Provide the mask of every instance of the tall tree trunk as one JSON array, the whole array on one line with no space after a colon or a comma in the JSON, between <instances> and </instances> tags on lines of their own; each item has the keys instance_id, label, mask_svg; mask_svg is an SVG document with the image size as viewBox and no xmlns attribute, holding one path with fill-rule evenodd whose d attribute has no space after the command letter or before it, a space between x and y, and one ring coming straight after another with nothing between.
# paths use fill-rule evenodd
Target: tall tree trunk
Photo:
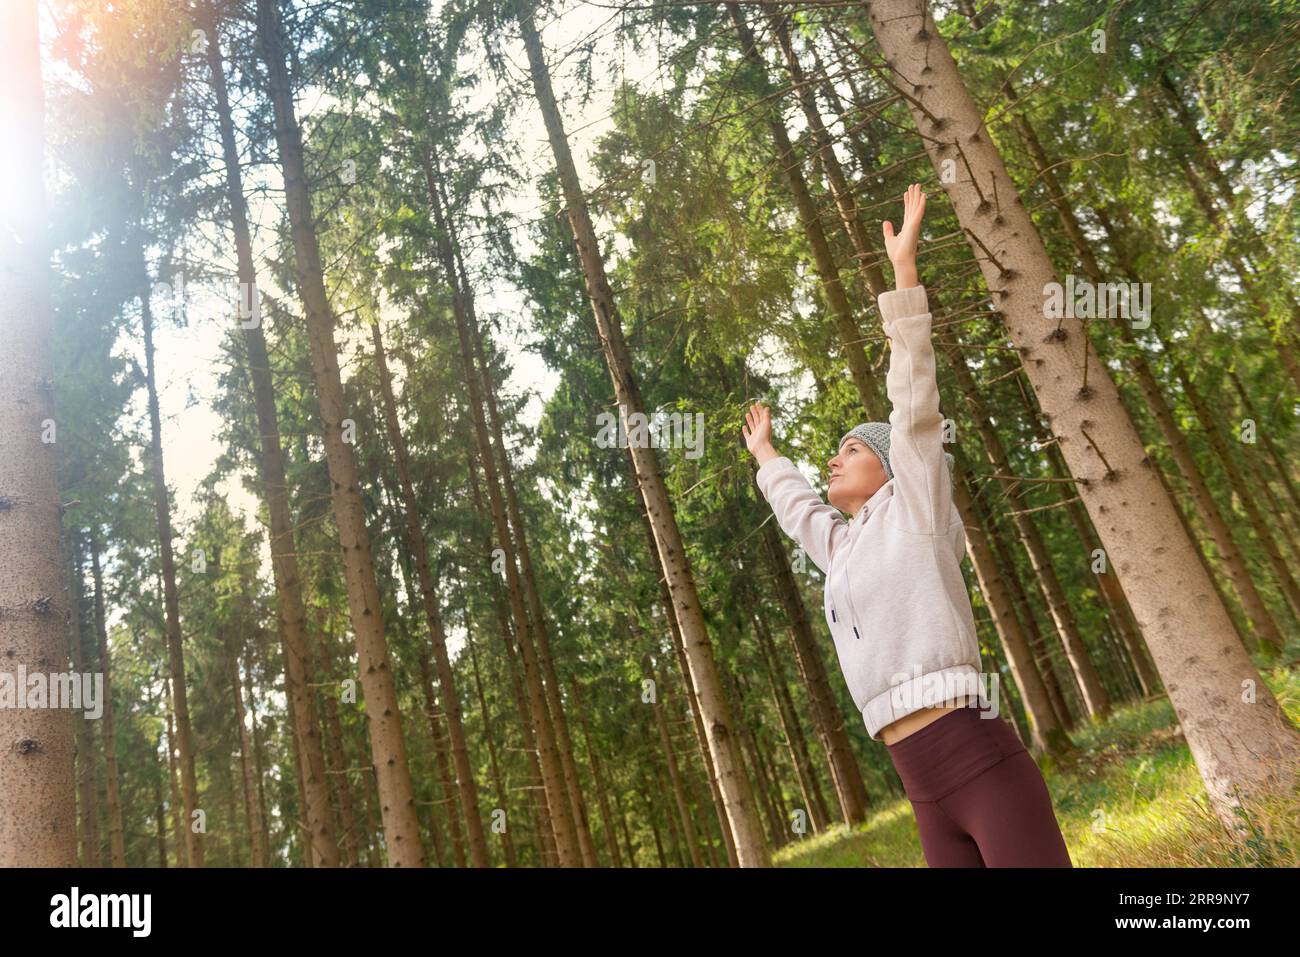
<instances>
[{"instance_id":1,"label":"tall tree trunk","mask_svg":"<svg viewBox=\"0 0 1300 957\"><path fill-rule=\"evenodd\" d=\"M497 406L495 381L485 354L482 331L475 312L475 299L463 262L449 205L444 196L445 221L467 310L470 335L482 385L492 443L500 462L502 482L510 521L514 529L522 581L534 630L538 657L542 668L549 712L552 717L559 755L563 766L570 804L585 866L598 866L586 808L581 789L567 717L560 694L560 683L555 669L548 629L514 480L512 465L504 446L503 431Z\"/></svg>"},{"instance_id":2,"label":"tall tree trunk","mask_svg":"<svg viewBox=\"0 0 1300 957\"><path fill-rule=\"evenodd\" d=\"M5 454L0 456L0 614L5 620L6 669L26 668L33 674L57 669L66 659L66 633L61 602L64 575L60 555L60 506L53 441L42 441L42 433L55 426L51 386L49 260L43 175L44 99L39 52L37 3L33 0L0 3L0 120L7 137L7 189L16 202L5 205L0 231L0 321L7 341L0 355L0 435L4 436ZM0 768L0 866L76 866L77 849L73 722L67 709L0 708L0 739L5 743Z\"/></svg>"},{"instance_id":3,"label":"tall tree trunk","mask_svg":"<svg viewBox=\"0 0 1300 957\"><path fill-rule=\"evenodd\" d=\"M530 773L530 793L538 827L537 835L543 859L549 865L558 864L560 860L555 837L555 829L550 820L549 804L534 725L534 721L530 719L529 702L519 676L515 655L517 636L512 633L499 580L493 575L494 604L506 652L506 665L509 673ZM470 466L471 490L476 512L499 530L498 511L495 507L489 512L484 503L478 479L478 469L471 458ZM482 546L482 560L488 561L493 552L491 539L485 531ZM510 603L510 614L517 623L523 606L511 598ZM507 554L506 569L508 583L511 565Z\"/></svg>"},{"instance_id":4,"label":"tall tree trunk","mask_svg":"<svg viewBox=\"0 0 1300 957\"><path fill-rule=\"evenodd\" d=\"M980 591L1002 645L1005 658L1021 697L1030 731L1029 748L1037 755L1047 753L1059 756L1075 750L1052 705L1047 685L1035 659L1030 641L1017 617L1008 575L999 569L999 563L990 543L995 534L970 488L969 477L963 470L953 483L954 498L962 514L975 516L976 522L967 528L967 541Z\"/></svg>"},{"instance_id":5,"label":"tall tree trunk","mask_svg":"<svg viewBox=\"0 0 1300 957\"><path fill-rule=\"evenodd\" d=\"M569 674L570 692L582 731L584 744L592 771L592 776L603 827L612 867L618 868L623 867L606 787L603 780L601 763L598 753L593 746L580 684L574 676Z\"/></svg>"},{"instance_id":6,"label":"tall tree trunk","mask_svg":"<svg viewBox=\"0 0 1300 957\"><path fill-rule=\"evenodd\" d=\"M259 462L263 497L269 516L271 565L276 592L277 624L285 666L285 692L293 701L295 757L299 761L312 866L338 867L339 850L331 813L320 726L313 694L302 587L295 546L285 465L269 359L261 321L259 293L240 164L219 41L219 22L214 14L205 22L213 37L207 45L207 58L216 102L225 171L225 183L236 247L241 302L251 313L241 324L260 440Z\"/></svg>"},{"instance_id":7,"label":"tall tree trunk","mask_svg":"<svg viewBox=\"0 0 1300 957\"><path fill-rule=\"evenodd\" d=\"M1022 483L1017 479L998 432L993 425L972 374L960 349L949 346L945 351L957 380L959 390L969 404L972 418L980 435L980 445L1005 489L1005 497L1012 508L1010 515L1047 599L1050 612L1066 651L1067 656L1083 694L1088 713L1096 721L1110 714L1111 704L1091 658L1046 544L1033 519L1020 507Z\"/></svg>"},{"instance_id":8,"label":"tall tree trunk","mask_svg":"<svg viewBox=\"0 0 1300 957\"><path fill-rule=\"evenodd\" d=\"M1270 434L1271 430L1267 428L1261 428L1257 435L1264 445L1274 465L1275 471L1286 489L1291 502L1292 517L1300 513L1300 488L1293 477L1291 465L1283 460L1282 455ZM1258 425L1262 425L1265 421L1249 395L1235 369L1229 368L1227 372L1248 416Z\"/></svg>"},{"instance_id":9,"label":"tall tree trunk","mask_svg":"<svg viewBox=\"0 0 1300 957\"><path fill-rule=\"evenodd\" d=\"M335 321L326 291L305 166L302 139L294 110L293 93L286 63L277 0L257 0L258 38L266 65L293 244L298 290L304 307L332 495L334 518L338 530L361 681L367 705L366 712L389 866L422 868L427 863L418 824L414 794L403 736L401 715L385 637L382 608L356 462L342 429L346 413L334 331Z\"/></svg>"},{"instance_id":10,"label":"tall tree trunk","mask_svg":"<svg viewBox=\"0 0 1300 957\"><path fill-rule=\"evenodd\" d=\"M254 788L258 811L257 821L261 832L261 844L263 851L264 866L270 867L270 836L264 782L265 778L263 748L259 727L256 697L254 691L251 665L245 672L244 691L247 698L251 729L250 740ZM254 647L260 659L259 644L255 642Z\"/></svg>"},{"instance_id":11,"label":"tall tree trunk","mask_svg":"<svg viewBox=\"0 0 1300 957\"><path fill-rule=\"evenodd\" d=\"M693 576L654 449L634 444L631 451L671 593L690 669L690 680L697 693L711 752L741 866L768 866L771 861L735 736L735 727L719 676ZM645 415L645 408L615 302L554 95L539 35L529 6L516 0L516 12L523 34L536 96L545 122L598 331L620 409L627 415Z\"/></svg>"},{"instance_id":12,"label":"tall tree trunk","mask_svg":"<svg viewBox=\"0 0 1300 957\"><path fill-rule=\"evenodd\" d=\"M1236 494L1285 598L1296 616L1300 616L1300 585L1292 574L1273 536L1269 523L1260 509L1231 450L1222 436L1218 423L1218 417L1189 374L1175 347L1158 327L1153 326L1153 330L1178 378L1197 418L1203 424L1203 435L1218 458L1231 487Z\"/></svg>"},{"instance_id":13,"label":"tall tree trunk","mask_svg":"<svg viewBox=\"0 0 1300 957\"><path fill-rule=\"evenodd\" d=\"M203 861L203 834L195 829L198 794L193 738L189 715L174 552L169 500L164 470L160 409L157 387L153 333L153 317L150 300L151 286L141 245L141 318L145 353L150 437L148 452L156 518L163 589L166 633L172 701L179 757L188 866L201 868Z\"/></svg>"},{"instance_id":14,"label":"tall tree trunk","mask_svg":"<svg viewBox=\"0 0 1300 957\"><path fill-rule=\"evenodd\" d=\"M422 607L428 627L438 677L439 699L451 741L452 760L455 766L457 803L451 810L453 814L458 812L467 829L470 856L475 867L490 867L486 837L483 828L472 764L470 760L454 673L446 645L446 635L438 600L436 582L429 562L427 541L421 520L421 512L411 476L408 451L398 417L395 397L378 321L371 328L384 406L384 417L400 483L407 536L417 573ZM431 699L429 705L432 710L435 702ZM459 825L453 829L459 835Z\"/></svg>"},{"instance_id":15,"label":"tall tree trunk","mask_svg":"<svg viewBox=\"0 0 1300 957\"><path fill-rule=\"evenodd\" d=\"M176 867L187 867L188 846L185 837L185 830L182 821L182 803L178 781L176 753L175 727L173 719L173 700L170 675L164 672L164 698L166 713L168 759L168 769L170 785L170 804L172 812L173 835L175 847Z\"/></svg>"},{"instance_id":16,"label":"tall tree trunk","mask_svg":"<svg viewBox=\"0 0 1300 957\"><path fill-rule=\"evenodd\" d=\"M112 692L112 670L109 650L103 577L100 558L100 547L97 534L93 529L89 541L94 588L95 620L98 647L99 667L103 675L103 707L101 737L105 763L107 818L111 866L116 868L126 867L126 859Z\"/></svg>"},{"instance_id":17,"label":"tall tree trunk","mask_svg":"<svg viewBox=\"0 0 1300 957\"><path fill-rule=\"evenodd\" d=\"M1276 624L1260 596L1230 529L1215 504L1185 436L1180 429L1142 348L1123 351L1157 424L1187 483L1200 517L1210 532L1228 577L1259 641L1277 646L1281 641ZM1062 227L1089 279L1096 284L1107 281L1055 171L1056 167L1027 118L1018 111L1013 116L1013 123L1024 141ZM1138 278L1127 262L1127 244L1121 241L1104 210L1098 209L1098 216L1123 271L1131 281ZM1142 654L1133 656L1147 688L1155 686ZM1118 328L1125 341L1136 346L1136 338L1128 325L1120 321ZM1015 86L1007 76L1002 82L1012 101L1018 98ZM1108 566L1105 581L1118 582ZM1132 636L1125 637L1132 645Z\"/></svg>"},{"instance_id":18,"label":"tall tree trunk","mask_svg":"<svg viewBox=\"0 0 1300 957\"><path fill-rule=\"evenodd\" d=\"M1280 648L1282 637L1275 619L1260 594L1232 528L1214 499L1204 474L1197 462L1188 438L1178 425L1174 411L1160 389L1159 380L1142 349L1131 349L1130 364L1187 488L1202 523L1209 532L1223 570L1232 586L1253 633L1241 637L1243 641L1254 641L1267 647ZM1122 273L1131 282L1138 278L1130 259L1130 244L1121 234L1107 210L1099 204L1095 212ZM1135 343L1135 337L1124 323L1119 323L1121 332L1127 341Z\"/></svg>"},{"instance_id":19,"label":"tall tree trunk","mask_svg":"<svg viewBox=\"0 0 1300 957\"><path fill-rule=\"evenodd\" d=\"M655 683L655 692L651 705L663 756L669 775L669 781L677 810L685 844L689 853L692 866L699 868L703 867L699 845L678 766L676 752L673 746L670 730L660 703L660 695L667 688L660 688L649 653L642 654L641 664L643 676ZM644 645L644 641L638 643Z\"/></svg>"},{"instance_id":20,"label":"tall tree trunk","mask_svg":"<svg viewBox=\"0 0 1300 957\"><path fill-rule=\"evenodd\" d=\"M769 13L768 20L780 49L810 132L817 148L844 231L849 237L866 287L872 297L878 297L889 289L880 262L883 258L860 216L846 175L835 152L830 134L825 125L818 106L814 86L805 75L792 42L788 27L788 18L781 13Z\"/></svg>"},{"instance_id":21,"label":"tall tree trunk","mask_svg":"<svg viewBox=\"0 0 1300 957\"><path fill-rule=\"evenodd\" d=\"M443 273L452 292L453 307L472 418L499 546L503 552L512 614L524 664L524 680L537 739L547 802L561 867L577 867L585 864L567 781L556 738L555 728L534 636L537 623L529 621L517 560L519 552L510 528L502 487L487 425L481 379L475 367L465 289L460 285L438 178L440 174L435 156L425 155L425 171L427 186L438 232L437 240Z\"/></svg>"},{"instance_id":22,"label":"tall tree trunk","mask_svg":"<svg viewBox=\"0 0 1300 957\"><path fill-rule=\"evenodd\" d=\"M1243 833L1236 810L1253 796L1291 788L1288 771L1300 761L1300 734L1291 726L1240 643L1222 641L1234 628L1121 402L1107 367L1096 357L1079 320L1065 318L1052 330L1045 330L1043 295L1057 279L1050 258L983 124L982 113L971 99L945 42L921 0L872 0L868 5L871 25L890 71L904 94L936 171L957 170L948 193L1032 385L1073 474L1080 477L1083 497L1110 559L1123 575L1127 592L1213 804L1226 830L1240 839ZM1256 689L1253 699L1241 694L1243 686Z\"/></svg>"},{"instance_id":23,"label":"tall tree trunk","mask_svg":"<svg viewBox=\"0 0 1300 957\"><path fill-rule=\"evenodd\" d=\"M829 824L829 815L800 723L770 632L761 615L754 611L751 617L772 694L791 761L795 769L808 818L814 832L819 834Z\"/></svg>"},{"instance_id":24,"label":"tall tree trunk","mask_svg":"<svg viewBox=\"0 0 1300 957\"><path fill-rule=\"evenodd\" d=\"M667 582L667 576L658 550L653 527L637 477L636 466L630 448L624 450L629 469L630 482L637 500L637 513L642 523L660 597L660 601L669 629L682 680L682 685L689 704L696 735L697 746L705 772L720 833L727 851L729 866L739 866L735 842L730 826L722 793L719 787L698 698L690 682L690 668L686 655L680 627L674 611L672 595ZM615 562L612 566L616 574L623 574L620 566Z\"/></svg>"},{"instance_id":25,"label":"tall tree trunk","mask_svg":"<svg viewBox=\"0 0 1300 957\"><path fill-rule=\"evenodd\" d=\"M323 726L325 731L324 749L328 755L327 774L335 774L337 783L334 789L337 801L342 863L349 867L359 867L361 862L360 821L356 810L344 737L335 689L338 677L334 664L330 633L322 631L319 643L319 670L325 692L322 697Z\"/></svg>"}]
</instances>

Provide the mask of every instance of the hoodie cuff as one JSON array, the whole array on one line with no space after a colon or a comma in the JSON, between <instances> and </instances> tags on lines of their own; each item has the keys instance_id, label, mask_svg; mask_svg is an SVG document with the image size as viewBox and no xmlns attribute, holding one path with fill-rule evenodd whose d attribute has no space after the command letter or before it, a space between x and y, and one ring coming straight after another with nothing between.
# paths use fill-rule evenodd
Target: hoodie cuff
<instances>
[{"instance_id":1,"label":"hoodie cuff","mask_svg":"<svg viewBox=\"0 0 1300 957\"><path fill-rule=\"evenodd\" d=\"M928 297L924 285L919 285L899 290L894 290L883 293L878 297L877 303L883 322L887 324L901 318L920 316L928 313Z\"/></svg>"}]
</instances>

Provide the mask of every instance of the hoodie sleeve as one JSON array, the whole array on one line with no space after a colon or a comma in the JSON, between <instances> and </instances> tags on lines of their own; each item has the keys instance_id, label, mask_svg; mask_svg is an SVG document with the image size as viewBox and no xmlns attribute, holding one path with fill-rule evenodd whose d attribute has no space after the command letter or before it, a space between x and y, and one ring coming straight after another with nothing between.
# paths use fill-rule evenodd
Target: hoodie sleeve
<instances>
[{"instance_id":1,"label":"hoodie sleeve","mask_svg":"<svg viewBox=\"0 0 1300 957\"><path fill-rule=\"evenodd\" d=\"M847 532L847 524L838 509L825 503L798 468L784 456L767 461L757 470L756 480L760 490L772 508L778 523L786 535L798 542L808 556L823 573L828 571L831 557L842 542Z\"/></svg>"},{"instance_id":2,"label":"hoodie sleeve","mask_svg":"<svg viewBox=\"0 0 1300 957\"><path fill-rule=\"evenodd\" d=\"M877 298L884 329L891 342L890 362L886 380L888 396L892 404L890 452L897 502L893 509L895 523L911 531L928 534L943 534L948 527L952 505L951 478L942 447L942 418L939 408L935 353L931 341L931 317L924 285L886 292Z\"/></svg>"}]
</instances>

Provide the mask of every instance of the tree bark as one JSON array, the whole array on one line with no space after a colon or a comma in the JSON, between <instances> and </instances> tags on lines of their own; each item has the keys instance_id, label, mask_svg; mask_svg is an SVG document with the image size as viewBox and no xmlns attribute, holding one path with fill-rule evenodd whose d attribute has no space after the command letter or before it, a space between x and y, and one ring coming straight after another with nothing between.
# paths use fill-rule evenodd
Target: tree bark
<instances>
[{"instance_id":1,"label":"tree bark","mask_svg":"<svg viewBox=\"0 0 1300 957\"><path fill-rule=\"evenodd\" d=\"M795 203L803 230L811 251L823 294L833 316L842 349L863 407L871 408L876 389L863 346L864 339L857 318L849 301L817 208L805 180L785 126L778 111L768 123L780 165ZM758 74L760 93L772 93L766 66L738 4L726 3L727 8L737 32L743 55Z\"/></svg>"},{"instance_id":2,"label":"tree bark","mask_svg":"<svg viewBox=\"0 0 1300 957\"><path fill-rule=\"evenodd\" d=\"M239 664L239 652L237 646L228 633L224 637L228 662L228 676L240 741L240 760L242 792L251 845L250 852L253 867L260 868L270 866L264 842L260 808L257 797L253 764L252 744L246 724Z\"/></svg>"},{"instance_id":3,"label":"tree bark","mask_svg":"<svg viewBox=\"0 0 1300 957\"><path fill-rule=\"evenodd\" d=\"M764 549L772 570L776 593L790 626L790 642L807 691L814 721L831 773L844 823L850 827L865 822L870 799L849 739L844 716L833 695L822 655L780 537L773 522L766 522L763 527Z\"/></svg>"},{"instance_id":4,"label":"tree bark","mask_svg":"<svg viewBox=\"0 0 1300 957\"><path fill-rule=\"evenodd\" d=\"M74 715L78 790L78 812L82 868L100 868L100 838L98 797L96 782L94 737L90 722L83 711ZM67 533L68 575L69 636L72 669L75 674L97 673L93 663L87 660L84 636L85 629L84 552L80 530L74 528Z\"/></svg>"}]
</instances>

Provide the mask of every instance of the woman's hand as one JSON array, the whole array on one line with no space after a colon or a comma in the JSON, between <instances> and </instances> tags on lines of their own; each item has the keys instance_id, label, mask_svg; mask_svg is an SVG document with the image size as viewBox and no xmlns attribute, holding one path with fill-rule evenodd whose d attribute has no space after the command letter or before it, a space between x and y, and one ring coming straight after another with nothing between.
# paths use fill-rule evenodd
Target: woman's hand
<instances>
[{"instance_id":1,"label":"woman's hand","mask_svg":"<svg viewBox=\"0 0 1300 957\"><path fill-rule=\"evenodd\" d=\"M892 223L888 220L883 223L884 241L887 253L894 266L896 290L917 286L916 256L921 224L927 199L919 184L911 184L904 196L904 219L900 231L896 236Z\"/></svg>"},{"instance_id":2,"label":"woman's hand","mask_svg":"<svg viewBox=\"0 0 1300 957\"><path fill-rule=\"evenodd\" d=\"M779 455L771 443L772 436L770 410L761 403L754 403L746 413L746 426L742 426L742 432L749 450L754 456L760 466Z\"/></svg>"}]
</instances>

